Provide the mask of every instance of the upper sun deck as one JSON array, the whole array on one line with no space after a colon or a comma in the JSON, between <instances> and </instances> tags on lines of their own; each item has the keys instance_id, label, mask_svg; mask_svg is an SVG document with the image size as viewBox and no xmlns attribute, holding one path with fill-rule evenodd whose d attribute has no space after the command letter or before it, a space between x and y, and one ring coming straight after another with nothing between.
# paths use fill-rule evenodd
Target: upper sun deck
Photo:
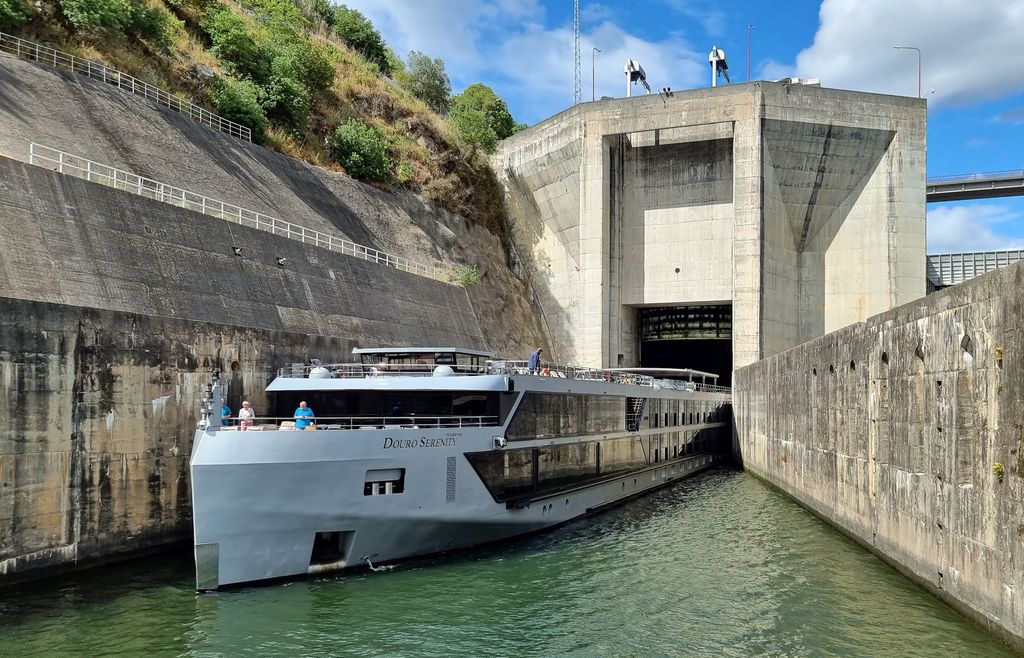
<instances>
[{"instance_id":1,"label":"upper sun deck","mask_svg":"<svg viewBox=\"0 0 1024 658\"><path fill-rule=\"evenodd\" d=\"M544 362L534 371L529 370L527 360L496 359L492 353L472 349L444 347L402 348L355 348L352 353L360 358L360 362L324 364L315 359L309 364L295 364L279 370L278 376L267 390L292 390L314 388L334 389L353 388L354 382L344 380L362 380L359 385L374 388L399 388L422 387L446 389L468 388L481 389L499 389L504 387L504 377L531 374L568 380L597 381L654 388L728 393L731 389L717 385L717 375L689 369L602 369ZM427 378L431 378L430 383L408 379L399 382L396 378ZM480 381L467 385L462 377L479 377ZM341 380L336 382L302 380Z\"/></svg>"}]
</instances>

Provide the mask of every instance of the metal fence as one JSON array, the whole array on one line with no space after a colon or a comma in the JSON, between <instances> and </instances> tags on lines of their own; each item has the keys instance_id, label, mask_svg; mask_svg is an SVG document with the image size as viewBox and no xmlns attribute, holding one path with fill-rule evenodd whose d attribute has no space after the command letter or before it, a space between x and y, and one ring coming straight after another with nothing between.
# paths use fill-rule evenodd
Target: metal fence
<instances>
[{"instance_id":1,"label":"metal fence","mask_svg":"<svg viewBox=\"0 0 1024 658\"><path fill-rule=\"evenodd\" d=\"M1011 170L992 172L985 172L966 174L949 175L930 177L927 180L927 185L951 182L958 182L981 181L995 179L1019 177L1024 176L1024 170Z\"/></svg>"},{"instance_id":2,"label":"metal fence","mask_svg":"<svg viewBox=\"0 0 1024 658\"><path fill-rule=\"evenodd\" d=\"M1024 260L1024 250L1005 250L1000 251L936 254L927 255L926 266L927 277L932 284L937 287L944 287L954 285L975 277L1012 264Z\"/></svg>"},{"instance_id":3,"label":"metal fence","mask_svg":"<svg viewBox=\"0 0 1024 658\"><path fill-rule=\"evenodd\" d=\"M33 142L30 146L29 163L114 188L256 229L411 273L447 282L453 281L453 271L445 265L426 265L332 236L257 212L197 194L100 163L83 158Z\"/></svg>"},{"instance_id":4,"label":"metal fence","mask_svg":"<svg viewBox=\"0 0 1024 658\"><path fill-rule=\"evenodd\" d=\"M49 65L78 74L84 75L146 98L202 124L242 140L251 141L251 132L249 128L226 119L190 102L177 97L155 86L122 72L99 63L69 54L41 44L0 32L0 51L21 58Z\"/></svg>"}]
</instances>

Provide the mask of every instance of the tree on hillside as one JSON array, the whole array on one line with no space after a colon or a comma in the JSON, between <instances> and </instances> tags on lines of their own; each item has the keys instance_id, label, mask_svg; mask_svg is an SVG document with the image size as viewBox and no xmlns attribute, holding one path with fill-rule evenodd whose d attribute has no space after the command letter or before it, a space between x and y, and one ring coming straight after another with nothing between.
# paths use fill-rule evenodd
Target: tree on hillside
<instances>
[{"instance_id":1,"label":"tree on hillside","mask_svg":"<svg viewBox=\"0 0 1024 658\"><path fill-rule=\"evenodd\" d=\"M470 110L479 110L487 116L488 124L495 133L498 140L505 139L516 132L516 123L510 113L504 100L489 87L482 83L476 83L469 86L461 93L452 99L452 114Z\"/></svg>"},{"instance_id":2,"label":"tree on hillside","mask_svg":"<svg viewBox=\"0 0 1024 658\"><path fill-rule=\"evenodd\" d=\"M386 51L386 46L380 34L369 20L358 11L339 5L334 8L333 26L336 34L348 45L370 62L376 65L386 77L392 74Z\"/></svg>"},{"instance_id":3,"label":"tree on hillside","mask_svg":"<svg viewBox=\"0 0 1024 658\"><path fill-rule=\"evenodd\" d=\"M0 30L6 30L25 22L30 15L31 10L27 3L22 0L0 0Z\"/></svg>"},{"instance_id":4,"label":"tree on hillside","mask_svg":"<svg viewBox=\"0 0 1024 658\"><path fill-rule=\"evenodd\" d=\"M440 114L447 114L451 101L451 84L446 72L444 62L439 58L432 58L421 52L413 51L409 53L407 70L403 76L402 83L408 91L421 100L434 111Z\"/></svg>"},{"instance_id":5,"label":"tree on hillside","mask_svg":"<svg viewBox=\"0 0 1024 658\"><path fill-rule=\"evenodd\" d=\"M451 116L452 124L456 131L466 143L487 153L493 152L496 143L523 129L523 124L517 124L511 115L504 100L489 87L481 83L475 83L453 98L451 105Z\"/></svg>"}]
</instances>

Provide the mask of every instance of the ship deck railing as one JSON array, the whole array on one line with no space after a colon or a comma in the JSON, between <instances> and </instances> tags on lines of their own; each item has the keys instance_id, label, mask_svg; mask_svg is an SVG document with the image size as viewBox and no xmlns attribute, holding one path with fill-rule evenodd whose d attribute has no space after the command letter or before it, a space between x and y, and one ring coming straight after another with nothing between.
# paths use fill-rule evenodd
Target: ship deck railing
<instances>
[{"instance_id":1,"label":"ship deck railing","mask_svg":"<svg viewBox=\"0 0 1024 658\"><path fill-rule=\"evenodd\" d=\"M600 381L673 390L724 393L731 393L730 387L700 382L655 378L650 376L620 371L542 362L537 369L531 370L526 360L492 360L483 365L459 364L444 364L457 376L502 375L529 375L576 380ZM353 379L399 376L429 377L435 374L435 369L443 364L419 363L334 363L313 365L295 364L278 370L277 376L284 378L330 378Z\"/></svg>"},{"instance_id":2,"label":"ship deck railing","mask_svg":"<svg viewBox=\"0 0 1024 658\"><path fill-rule=\"evenodd\" d=\"M385 429L429 429L487 427L500 425L498 416L429 416L409 415L407 416L325 416L310 420L314 423L307 427L295 428L295 417L277 417L257 416L251 425L244 431L289 431L334 430ZM237 416L227 420L232 424L218 426L223 431L240 431Z\"/></svg>"}]
</instances>

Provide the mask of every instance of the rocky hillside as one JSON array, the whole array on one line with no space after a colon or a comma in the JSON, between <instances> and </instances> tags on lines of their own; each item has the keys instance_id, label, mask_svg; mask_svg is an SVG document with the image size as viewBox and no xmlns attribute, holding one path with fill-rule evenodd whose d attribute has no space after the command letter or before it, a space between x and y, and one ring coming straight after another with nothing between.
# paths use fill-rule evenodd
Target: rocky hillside
<instances>
[{"instance_id":1,"label":"rocky hillside","mask_svg":"<svg viewBox=\"0 0 1024 658\"><path fill-rule=\"evenodd\" d=\"M285 154L382 186L410 189L503 237L505 220L500 190L481 152L517 128L502 100L482 85L474 85L452 101L443 62L412 52L407 65L388 49L372 26L358 13L322 0L247 0L243 3L213 0L0 0L0 29L120 69L253 129L254 140Z\"/></svg>"}]
</instances>

